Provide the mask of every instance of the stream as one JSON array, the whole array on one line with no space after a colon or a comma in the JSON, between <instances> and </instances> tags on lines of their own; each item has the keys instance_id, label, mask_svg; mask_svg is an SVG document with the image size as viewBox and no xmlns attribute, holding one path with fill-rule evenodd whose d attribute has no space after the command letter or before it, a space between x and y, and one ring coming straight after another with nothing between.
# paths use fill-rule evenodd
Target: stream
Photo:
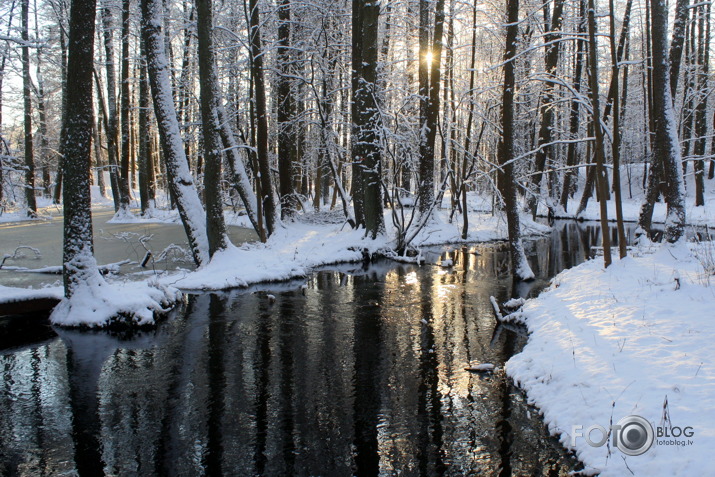
<instances>
[{"instance_id":1,"label":"stream","mask_svg":"<svg viewBox=\"0 0 715 477\"><path fill-rule=\"evenodd\" d=\"M333 266L313 273L308 279L219 293L192 295L153 330L120 334L101 331L79 331L47 327L37 340L0 351L0 475L235 475L565 475L581 466L547 431L537 411L503 373L503 364L523 347L527 338L523 328L497 324L490 300L537 296L554 275L587 259L601 239L598 224L557 221L550 236L528 240L525 245L536 279L528 283L512 281L507 247L502 243L430 248L424 252L428 263L420 267L387 261ZM481 363L495 364L495 372L473 373L464 368ZM445 260L453 260L454 267L439 266Z\"/></svg>"}]
</instances>

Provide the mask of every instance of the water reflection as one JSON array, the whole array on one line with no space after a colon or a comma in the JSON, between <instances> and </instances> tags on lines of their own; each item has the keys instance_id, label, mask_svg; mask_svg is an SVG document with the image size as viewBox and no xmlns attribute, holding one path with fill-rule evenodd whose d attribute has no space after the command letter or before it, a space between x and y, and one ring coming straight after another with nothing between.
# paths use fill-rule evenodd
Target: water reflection
<instances>
[{"instance_id":1,"label":"water reflection","mask_svg":"<svg viewBox=\"0 0 715 477\"><path fill-rule=\"evenodd\" d=\"M577 465L548 434L534 411L498 368L494 374L473 374L463 369L471 364L489 362L500 367L527 339L522 330L496 325L489 297L500 299L537 294L554 274L585 259L600 242L598 226L561 222L549 236L528 242L529 259L538 279L531 283L514 282L509 273L509 252L501 243L474 247L444 247L425 251L430 264L420 267L383 262L368 266L344 265L315 273L303 287L297 282L218 294L194 295L155 330L130 336L62 330L55 337L0 352L0 475L112 474L121 475L369 475L416 474L565 475ZM438 265L452 259L452 268Z\"/></svg>"}]
</instances>

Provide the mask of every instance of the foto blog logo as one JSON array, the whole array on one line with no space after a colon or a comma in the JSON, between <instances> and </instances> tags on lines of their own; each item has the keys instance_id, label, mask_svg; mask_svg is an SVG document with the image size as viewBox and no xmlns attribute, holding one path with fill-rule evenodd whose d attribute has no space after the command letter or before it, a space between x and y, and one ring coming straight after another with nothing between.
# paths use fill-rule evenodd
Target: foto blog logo
<instances>
[{"instance_id":1,"label":"foto blog logo","mask_svg":"<svg viewBox=\"0 0 715 477\"><path fill-rule=\"evenodd\" d=\"M571 446L575 447L577 438L583 437L590 446L595 447L602 447L608 440L610 435L613 445L623 453L630 456L635 456L642 455L650 449L654 441L655 433L653 428L649 422L641 416L634 415L630 415L619 420L617 424L609 426L610 431L600 425L593 425L589 427L584 431L582 425L576 425L572 426L571 438Z\"/></svg>"},{"instance_id":2,"label":"foto blog logo","mask_svg":"<svg viewBox=\"0 0 715 477\"><path fill-rule=\"evenodd\" d=\"M637 415L630 415L619 420L617 424L611 426L607 429L600 425L593 425L584 430L582 425L572 425L571 440L571 446L576 447L576 438L584 438L591 447L602 447L611 437L613 445L623 453L629 456L640 456L649 450L655 441L658 445L673 446L689 446L693 444L693 439L678 439L682 437L694 437L694 430L692 426L680 427L671 425L654 427L644 418Z\"/></svg>"}]
</instances>

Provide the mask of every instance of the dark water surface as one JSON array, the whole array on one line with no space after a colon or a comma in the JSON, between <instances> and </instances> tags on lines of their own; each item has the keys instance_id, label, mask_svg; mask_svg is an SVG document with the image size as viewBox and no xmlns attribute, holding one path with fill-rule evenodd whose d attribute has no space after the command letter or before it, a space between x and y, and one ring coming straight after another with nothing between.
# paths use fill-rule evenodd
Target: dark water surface
<instances>
[{"instance_id":1,"label":"dark water surface","mask_svg":"<svg viewBox=\"0 0 715 477\"><path fill-rule=\"evenodd\" d=\"M528 284L512 282L506 248L500 244L433 249L426 254L431 264L420 267L385 261L369 265L345 265L314 273L308 280L217 294L193 295L155 329L128 336L57 329L44 332L38 340L0 351L0 475L186 475L467 475L564 475L579 466L547 432L535 409L525 403L524 395L504 377L502 366L527 340L523 330L496 324L489 296L504 301L513 296L534 296L561 270L581 263L599 239L597 225L561 222L548 237L527 242L527 249L537 280ZM463 368L478 363L494 363L498 368L494 374L474 374ZM452 269L435 265L448 258L454 261Z\"/></svg>"}]
</instances>

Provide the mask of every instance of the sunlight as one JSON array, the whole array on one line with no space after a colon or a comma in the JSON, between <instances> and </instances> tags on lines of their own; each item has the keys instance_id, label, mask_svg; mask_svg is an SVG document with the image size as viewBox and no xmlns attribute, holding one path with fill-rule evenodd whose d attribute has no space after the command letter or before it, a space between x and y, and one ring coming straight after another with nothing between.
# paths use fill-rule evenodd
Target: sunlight
<instances>
[{"instance_id":1,"label":"sunlight","mask_svg":"<svg viewBox=\"0 0 715 477\"><path fill-rule=\"evenodd\" d=\"M433 55L432 51L428 51L425 55L425 60L428 66L431 66L433 59Z\"/></svg>"}]
</instances>

